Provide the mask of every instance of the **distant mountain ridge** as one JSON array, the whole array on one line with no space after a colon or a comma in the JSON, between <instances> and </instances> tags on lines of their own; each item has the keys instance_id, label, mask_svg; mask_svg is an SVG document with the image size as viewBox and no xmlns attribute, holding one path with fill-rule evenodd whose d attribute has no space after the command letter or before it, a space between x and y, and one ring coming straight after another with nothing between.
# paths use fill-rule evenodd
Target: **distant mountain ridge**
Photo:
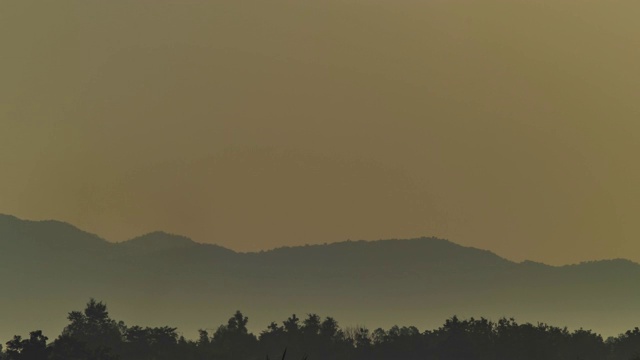
<instances>
[{"instance_id":1,"label":"distant mountain ridge","mask_svg":"<svg viewBox=\"0 0 640 360\"><path fill-rule=\"evenodd\" d=\"M461 246L444 239L426 238L398 240L349 241L320 245L282 247L266 251L241 253L217 245L197 243L187 237L161 232L152 232L121 243L113 243L63 222L22 220L9 215L0 215L0 278L5 296L0 297L0 342L17 331L24 333L38 326L57 334L65 322L64 314L81 306L90 296L106 301L115 314L134 323L177 326L186 334L194 335L197 329L221 322L237 309L245 311L259 328L294 313L317 312L343 321L374 326L390 326L399 321L429 327L452 315L497 317L514 316L523 320L545 321L592 329L610 334L639 325L633 322L640 314L640 265L628 260L616 259L561 266L552 266L528 261L517 263L500 257L490 251Z\"/></svg>"},{"instance_id":2,"label":"distant mountain ridge","mask_svg":"<svg viewBox=\"0 0 640 360\"><path fill-rule=\"evenodd\" d=\"M397 248L408 245L416 245L415 250L426 250L435 251L433 260L442 260L453 253L457 256L474 254L505 263L554 267L590 266L603 263L619 264L634 266L639 264L630 260L621 258L586 261L576 264L570 264L555 266L529 260L525 260L519 263L503 258L490 251L456 244L448 240L432 237L426 237L407 239L351 240L321 244L313 244L297 246L284 246L253 252L237 252L219 245L207 243L199 243L185 236L159 231L154 231L120 242L110 242L97 235L85 231L65 222L54 220L24 220L8 214L0 214L0 242L10 240L12 235L26 236L26 240L46 242L65 247L72 245L83 246L85 241L92 246L98 244L107 246L141 248L157 250L168 250L179 248L205 246L212 246L230 253L249 255L259 255L270 254L276 257L280 255L288 256L292 255L303 256L312 251L316 255L329 255L336 251L343 251L352 255L367 247L374 248L385 248L376 255L385 255L385 251L392 247ZM54 242L62 240L62 244ZM413 256L420 253L414 251Z\"/></svg>"},{"instance_id":3,"label":"distant mountain ridge","mask_svg":"<svg viewBox=\"0 0 640 360\"><path fill-rule=\"evenodd\" d=\"M92 246L109 245L107 241L94 234L83 231L67 223L54 220L35 221L19 219L15 216L0 214L0 243L5 243L11 240L19 240L25 242L45 244L64 247L79 246Z\"/></svg>"},{"instance_id":4,"label":"distant mountain ridge","mask_svg":"<svg viewBox=\"0 0 640 360\"><path fill-rule=\"evenodd\" d=\"M131 252L146 252L163 251L179 249L198 246L194 241L186 237L167 233L160 231L156 231L122 242L114 244L118 247Z\"/></svg>"}]
</instances>

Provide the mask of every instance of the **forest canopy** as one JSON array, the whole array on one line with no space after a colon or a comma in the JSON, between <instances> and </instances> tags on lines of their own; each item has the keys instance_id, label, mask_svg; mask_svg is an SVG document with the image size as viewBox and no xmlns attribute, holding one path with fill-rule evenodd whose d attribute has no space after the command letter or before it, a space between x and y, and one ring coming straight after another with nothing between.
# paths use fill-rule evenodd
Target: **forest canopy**
<instances>
[{"instance_id":1,"label":"forest canopy","mask_svg":"<svg viewBox=\"0 0 640 360\"><path fill-rule=\"evenodd\" d=\"M249 318L237 310L225 324L220 325L212 331L200 329L198 339L186 339L172 326L156 327L129 326L110 317L106 304L91 298L83 311L73 311L68 314L68 324L56 338L51 340L38 329L25 336L16 335L1 348L0 360L164 360L174 359L197 360L248 360L280 357L286 351L287 359L336 360L436 359L441 360L575 360L640 360L640 331L638 327L607 339L589 330L580 329L572 331L543 323L518 323L514 318L504 318L494 321L483 318L460 319L456 316L449 318L437 329L421 331L414 326L394 326L388 329L378 328L372 331L362 326L340 327L335 318L309 314L300 319L295 313L280 323L273 322L256 336L247 329Z\"/></svg>"}]
</instances>

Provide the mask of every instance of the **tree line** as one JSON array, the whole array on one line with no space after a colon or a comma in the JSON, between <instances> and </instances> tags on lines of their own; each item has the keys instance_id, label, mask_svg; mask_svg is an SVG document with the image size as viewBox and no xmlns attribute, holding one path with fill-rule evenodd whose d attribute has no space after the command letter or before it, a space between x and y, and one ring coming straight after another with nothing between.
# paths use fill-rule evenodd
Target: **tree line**
<instances>
[{"instance_id":1,"label":"tree line","mask_svg":"<svg viewBox=\"0 0 640 360\"><path fill-rule=\"evenodd\" d=\"M68 314L69 322L60 335L52 341L39 330L33 331L26 337L16 335L0 349L0 360L236 360L279 359L286 349L287 359L296 360L306 357L310 360L544 360L640 360L640 331L638 327L606 340L592 331L580 329L574 331L545 324L518 323L513 319L502 318L496 322L481 318L458 319L455 315L437 329L420 332L415 326L394 326L388 329L379 328L372 331L360 326L341 328L335 318L309 314L302 319L293 314L281 323L273 322L257 336L247 329L248 318L238 311L224 324L211 333L200 329L198 339L184 339L173 326L155 327L127 326L124 322L111 319L104 303L91 299L83 311L73 311Z\"/></svg>"}]
</instances>

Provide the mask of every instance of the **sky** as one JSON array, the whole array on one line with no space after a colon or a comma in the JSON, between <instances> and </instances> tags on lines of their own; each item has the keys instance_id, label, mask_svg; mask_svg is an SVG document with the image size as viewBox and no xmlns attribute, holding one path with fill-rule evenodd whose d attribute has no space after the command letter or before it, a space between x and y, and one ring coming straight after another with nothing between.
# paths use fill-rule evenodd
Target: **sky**
<instances>
[{"instance_id":1,"label":"sky","mask_svg":"<svg viewBox=\"0 0 640 360\"><path fill-rule=\"evenodd\" d=\"M548 0L430 0L216 1L174 0L37 2L0 1L0 212L28 219L58 219L117 242L159 229L242 251L347 240L434 236L489 250L517 262L528 259L557 265L619 256L640 262L640 164L640 26L638 1Z\"/></svg>"}]
</instances>

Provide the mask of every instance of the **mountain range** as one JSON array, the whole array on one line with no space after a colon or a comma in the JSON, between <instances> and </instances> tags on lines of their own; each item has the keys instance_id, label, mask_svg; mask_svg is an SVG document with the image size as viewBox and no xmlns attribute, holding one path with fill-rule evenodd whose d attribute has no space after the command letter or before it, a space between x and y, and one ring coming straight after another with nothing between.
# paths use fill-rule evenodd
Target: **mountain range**
<instances>
[{"instance_id":1,"label":"mountain range","mask_svg":"<svg viewBox=\"0 0 640 360\"><path fill-rule=\"evenodd\" d=\"M240 253L217 245L198 243L186 237L160 232L153 232L124 242L113 243L60 221L27 221L8 215L0 215L0 339L3 343L13 335L39 329L54 337L65 325L67 312L82 309L90 297L106 302L113 318L132 324L152 326L174 326L187 337L195 338L198 329L212 329L223 323L238 309L248 315L250 329L264 329L272 321L280 322L295 312L300 318L309 313L335 317L342 325L363 325L371 328L413 324L422 330L436 327L450 316L499 318L514 317L519 321L540 321L555 325L591 329L604 335L614 335L640 324L640 265L624 259L595 261L563 266L552 266L529 261L518 263L500 257L489 251L459 245L443 239L425 238L399 240L353 241L295 247L284 247L262 252Z\"/></svg>"}]
</instances>

